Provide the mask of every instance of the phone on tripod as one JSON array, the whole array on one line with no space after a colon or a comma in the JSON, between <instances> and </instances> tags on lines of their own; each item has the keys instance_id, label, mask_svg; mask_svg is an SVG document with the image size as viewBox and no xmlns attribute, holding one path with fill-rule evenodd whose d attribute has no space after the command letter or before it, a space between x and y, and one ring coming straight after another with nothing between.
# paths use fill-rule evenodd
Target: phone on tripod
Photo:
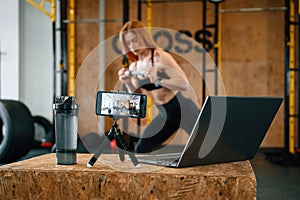
<instances>
[{"instance_id":1,"label":"phone on tripod","mask_svg":"<svg viewBox=\"0 0 300 200\"><path fill-rule=\"evenodd\" d=\"M98 91L96 97L96 108L95 110L97 115L114 117L115 118L143 118L146 116L146 112L147 96L144 94L130 93L118 92L114 92Z\"/></svg>"}]
</instances>

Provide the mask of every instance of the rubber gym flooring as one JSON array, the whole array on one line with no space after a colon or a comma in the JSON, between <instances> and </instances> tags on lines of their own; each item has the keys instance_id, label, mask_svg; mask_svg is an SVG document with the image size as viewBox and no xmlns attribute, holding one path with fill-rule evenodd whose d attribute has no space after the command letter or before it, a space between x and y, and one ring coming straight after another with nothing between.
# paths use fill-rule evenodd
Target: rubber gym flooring
<instances>
[{"instance_id":1,"label":"rubber gym flooring","mask_svg":"<svg viewBox=\"0 0 300 200\"><path fill-rule=\"evenodd\" d=\"M267 160L266 155L264 150L259 150L256 155L251 161L251 163L257 179L257 200L295 200L300 199L300 167L299 160L297 163L291 164L286 163L276 164Z\"/></svg>"},{"instance_id":2,"label":"rubber gym flooring","mask_svg":"<svg viewBox=\"0 0 300 200\"><path fill-rule=\"evenodd\" d=\"M255 157L251 161L251 163L257 179L257 200L296 200L300 199L300 167L299 163L289 164L278 164L271 162L266 159L266 150L260 149L257 153ZM27 155L19 160L22 160L41 155L51 152L47 149L32 149Z\"/></svg>"}]
</instances>

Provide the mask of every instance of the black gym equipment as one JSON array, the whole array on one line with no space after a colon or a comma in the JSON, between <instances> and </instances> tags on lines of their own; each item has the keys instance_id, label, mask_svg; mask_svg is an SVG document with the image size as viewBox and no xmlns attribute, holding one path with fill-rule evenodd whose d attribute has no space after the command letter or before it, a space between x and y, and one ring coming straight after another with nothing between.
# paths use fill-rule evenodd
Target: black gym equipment
<instances>
[{"instance_id":1,"label":"black gym equipment","mask_svg":"<svg viewBox=\"0 0 300 200\"><path fill-rule=\"evenodd\" d=\"M50 150L55 142L55 138L52 124L49 120L42 116L37 115L32 117L33 118L34 128L34 139L33 148L50 148Z\"/></svg>"},{"instance_id":2,"label":"black gym equipment","mask_svg":"<svg viewBox=\"0 0 300 200\"><path fill-rule=\"evenodd\" d=\"M33 120L30 112L26 106L22 103L18 101L12 100L0 100L0 123L1 127L0 132L0 163L6 163L14 161L24 156L28 153L32 146L34 139L33 135L34 129Z\"/></svg>"}]
</instances>

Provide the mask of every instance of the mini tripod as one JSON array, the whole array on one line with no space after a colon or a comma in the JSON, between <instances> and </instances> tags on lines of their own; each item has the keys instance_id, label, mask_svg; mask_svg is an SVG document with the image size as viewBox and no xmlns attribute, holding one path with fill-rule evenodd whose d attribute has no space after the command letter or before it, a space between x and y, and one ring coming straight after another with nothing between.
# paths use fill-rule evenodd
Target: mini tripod
<instances>
[{"instance_id":1,"label":"mini tripod","mask_svg":"<svg viewBox=\"0 0 300 200\"><path fill-rule=\"evenodd\" d=\"M120 130L118 127L117 120L118 118L113 117L114 121L114 122L112 125L112 127L107 135L108 140L105 139L96 151L92 158L90 160L87 165L88 167L92 167L97 160L99 158L103 151L103 146L108 144L108 143L114 139L116 139L117 145L118 147L119 145L123 148L122 149L118 149L119 155L119 157L122 162L125 160L124 153L123 149L128 152L128 154L131 160L135 167L139 167L139 163L137 159L134 154L135 153L129 152L129 147L125 141L124 140L121 133L120 134Z\"/></svg>"}]
</instances>

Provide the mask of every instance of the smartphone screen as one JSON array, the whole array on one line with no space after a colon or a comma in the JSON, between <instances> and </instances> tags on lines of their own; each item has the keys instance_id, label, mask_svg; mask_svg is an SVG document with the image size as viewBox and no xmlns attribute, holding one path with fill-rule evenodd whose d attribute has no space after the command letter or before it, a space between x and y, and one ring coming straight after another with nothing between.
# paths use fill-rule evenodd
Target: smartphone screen
<instances>
[{"instance_id":1,"label":"smartphone screen","mask_svg":"<svg viewBox=\"0 0 300 200\"><path fill-rule=\"evenodd\" d=\"M120 92L111 92L99 91L97 92L96 103L96 114L98 115L115 117L132 118L144 118L146 115L146 108L147 96L143 94L124 93Z\"/></svg>"}]
</instances>

